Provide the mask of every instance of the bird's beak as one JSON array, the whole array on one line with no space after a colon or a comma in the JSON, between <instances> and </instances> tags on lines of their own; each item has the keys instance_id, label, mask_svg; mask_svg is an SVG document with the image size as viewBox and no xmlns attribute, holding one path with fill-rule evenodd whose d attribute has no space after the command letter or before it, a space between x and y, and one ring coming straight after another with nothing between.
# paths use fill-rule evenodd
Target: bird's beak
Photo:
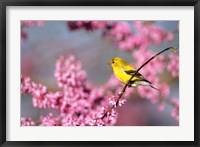
<instances>
[{"instance_id":1,"label":"bird's beak","mask_svg":"<svg viewBox=\"0 0 200 147\"><path fill-rule=\"evenodd\" d=\"M106 63L109 65L113 64L112 63L112 60L110 60Z\"/></svg>"}]
</instances>

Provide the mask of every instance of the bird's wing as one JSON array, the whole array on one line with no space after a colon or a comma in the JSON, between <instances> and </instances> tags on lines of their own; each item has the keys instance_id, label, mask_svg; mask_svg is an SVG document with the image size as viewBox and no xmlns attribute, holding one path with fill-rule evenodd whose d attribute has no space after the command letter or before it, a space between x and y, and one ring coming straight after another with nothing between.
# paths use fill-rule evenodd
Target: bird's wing
<instances>
[{"instance_id":1,"label":"bird's wing","mask_svg":"<svg viewBox=\"0 0 200 147\"><path fill-rule=\"evenodd\" d=\"M134 70L124 70L125 72L126 73L130 75L133 75L137 72ZM137 74L134 76L137 76L139 78L144 79L144 78L138 71Z\"/></svg>"},{"instance_id":2,"label":"bird's wing","mask_svg":"<svg viewBox=\"0 0 200 147\"><path fill-rule=\"evenodd\" d=\"M125 64L122 68L125 73L132 76L133 75L137 72L136 71L130 64ZM136 79L142 80L146 80L138 71L137 74L135 76Z\"/></svg>"},{"instance_id":3,"label":"bird's wing","mask_svg":"<svg viewBox=\"0 0 200 147\"><path fill-rule=\"evenodd\" d=\"M150 86L150 87L159 91L160 91L160 90L152 85L152 83L147 80L138 72L136 75L138 79L136 79L132 81L129 82L131 83L127 84L132 87L138 84L139 85L143 85ZM137 72L134 70L124 70L125 72L126 73L130 75L133 75ZM142 81L145 83L137 83L139 80L140 82Z\"/></svg>"},{"instance_id":4,"label":"bird's wing","mask_svg":"<svg viewBox=\"0 0 200 147\"><path fill-rule=\"evenodd\" d=\"M141 83L142 81L146 83L144 84L145 83L141 84L140 82L141 85L145 84L144 85L148 84L149 85L153 88L156 89L158 88L156 88L151 85L152 83L143 77L143 74L142 76L139 72L135 75L136 79L135 79L130 82L130 86L131 85L140 81ZM132 76L137 72L134 70L125 70L126 73Z\"/></svg>"}]
</instances>

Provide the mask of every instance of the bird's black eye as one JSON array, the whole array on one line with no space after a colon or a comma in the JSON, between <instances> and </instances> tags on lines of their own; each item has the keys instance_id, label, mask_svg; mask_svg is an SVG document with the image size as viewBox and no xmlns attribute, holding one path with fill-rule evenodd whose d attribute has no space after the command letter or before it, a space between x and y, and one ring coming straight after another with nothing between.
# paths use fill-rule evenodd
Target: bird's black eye
<instances>
[{"instance_id":1,"label":"bird's black eye","mask_svg":"<svg viewBox=\"0 0 200 147\"><path fill-rule=\"evenodd\" d=\"M112 63L114 64L116 62L113 61Z\"/></svg>"}]
</instances>

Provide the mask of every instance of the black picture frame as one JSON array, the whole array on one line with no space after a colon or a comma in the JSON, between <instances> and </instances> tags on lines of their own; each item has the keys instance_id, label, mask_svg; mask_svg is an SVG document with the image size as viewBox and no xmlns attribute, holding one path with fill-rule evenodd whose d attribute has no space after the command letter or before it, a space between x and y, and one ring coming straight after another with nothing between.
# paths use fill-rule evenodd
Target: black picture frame
<instances>
[{"instance_id":1,"label":"black picture frame","mask_svg":"<svg viewBox=\"0 0 200 147\"><path fill-rule=\"evenodd\" d=\"M199 73L200 57L199 51L200 44L199 46L200 39L199 35L200 35L199 31L200 21L200 0L122 0L94 0L96 1L90 0L0 0L0 11L1 9L0 18L0 32L1 30L0 43L1 47L0 52L0 66L1 70L0 75L0 97L1 95L0 102L0 142L1 146L74 146L72 147L79 146L139 146L143 146L141 147L150 146L154 147L157 146L164 146L189 147L198 146L200 138L199 133L200 128L199 125L199 114L200 116L198 104L199 92L198 88L199 84L199 79L198 77ZM195 86L194 92L195 96L194 97L194 112L195 116L194 123L195 128L194 129L194 141L184 141L186 142L180 141L143 141L145 142L137 141L125 141L114 142L112 141L108 142L100 141L95 142L93 141L86 142L80 141L64 141L60 142L52 141L6 141L6 7L8 6L194 6L194 31L195 29L194 40L195 47L194 54L194 66L195 64L194 71L194 88Z\"/></svg>"}]
</instances>

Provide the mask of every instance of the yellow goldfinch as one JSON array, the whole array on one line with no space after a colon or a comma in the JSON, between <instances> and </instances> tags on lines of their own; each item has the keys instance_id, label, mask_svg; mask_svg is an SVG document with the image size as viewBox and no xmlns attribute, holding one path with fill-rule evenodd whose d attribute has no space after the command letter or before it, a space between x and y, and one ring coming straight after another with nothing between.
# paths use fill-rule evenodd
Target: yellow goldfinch
<instances>
[{"instance_id":1,"label":"yellow goldfinch","mask_svg":"<svg viewBox=\"0 0 200 147\"><path fill-rule=\"evenodd\" d=\"M116 77L123 83L125 84L129 81L132 76L136 71L134 67L133 67L127 62L121 58L117 57L116 57L112 59L107 63L112 67L112 68ZM131 87L136 87L140 85L145 86L149 86L157 90L160 90L158 89L152 85L152 83L147 80L138 72L129 83L128 86Z\"/></svg>"}]
</instances>

